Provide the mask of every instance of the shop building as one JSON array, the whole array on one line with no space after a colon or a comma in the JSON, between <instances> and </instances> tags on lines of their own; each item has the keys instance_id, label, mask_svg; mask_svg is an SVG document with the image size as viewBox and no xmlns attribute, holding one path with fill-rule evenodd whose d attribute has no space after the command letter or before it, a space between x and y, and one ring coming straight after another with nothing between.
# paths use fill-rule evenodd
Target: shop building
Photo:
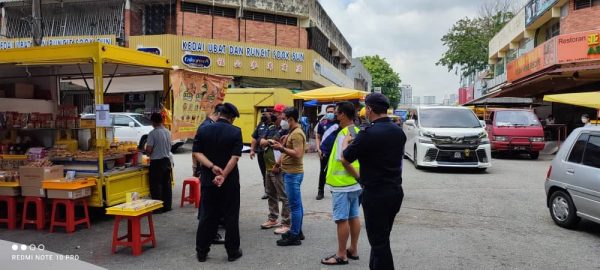
<instances>
[{"instance_id":1,"label":"shop building","mask_svg":"<svg viewBox=\"0 0 600 270\"><path fill-rule=\"evenodd\" d=\"M600 18L600 0L530 0L516 15L489 43L489 62L492 68L481 76L480 99L488 97L532 97L538 102L542 101L544 95L551 94L596 91L600 88ZM555 104L547 104L535 110L542 119L551 113L556 117L556 121L566 124L571 128L578 126L579 116L583 113L596 114L596 112L578 107Z\"/></svg>"},{"instance_id":2,"label":"shop building","mask_svg":"<svg viewBox=\"0 0 600 270\"><path fill-rule=\"evenodd\" d=\"M96 41L128 47L166 57L174 66L233 77L232 87L281 87L299 91L335 84L349 88L370 89L370 75L353 63L351 46L317 0L296 1L292 0L113 0L100 1L80 0L42 1L44 32L43 45L55 45ZM10 0L0 0L0 49L7 49L31 46L31 27L25 18L31 14L30 1ZM145 77L139 79L135 90L147 97L155 90L151 83L154 79ZM63 84L71 84L70 90L87 89L83 79L74 76L64 79ZM127 89L135 86L127 82L121 82L115 79L110 87ZM151 99L160 99L155 94ZM124 102L130 97L123 96ZM360 71L353 71L356 66Z\"/></svg>"}]
</instances>

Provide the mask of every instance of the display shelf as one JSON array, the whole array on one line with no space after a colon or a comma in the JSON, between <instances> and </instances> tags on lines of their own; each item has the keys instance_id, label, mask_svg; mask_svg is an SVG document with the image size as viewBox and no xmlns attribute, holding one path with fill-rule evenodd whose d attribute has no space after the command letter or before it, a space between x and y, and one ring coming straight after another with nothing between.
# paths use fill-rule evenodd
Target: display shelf
<instances>
[{"instance_id":1,"label":"display shelf","mask_svg":"<svg viewBox=\"0 0 600 270\"><path fill-rule=\"evenodd\" d=\"M110 215L129 216L139 216L146 213L159 209L163 207L163 202L156 200L146 200L143 199L135 201L121 204L112 207L106 208L106 214Z\"/></svg>"}]
</instances>

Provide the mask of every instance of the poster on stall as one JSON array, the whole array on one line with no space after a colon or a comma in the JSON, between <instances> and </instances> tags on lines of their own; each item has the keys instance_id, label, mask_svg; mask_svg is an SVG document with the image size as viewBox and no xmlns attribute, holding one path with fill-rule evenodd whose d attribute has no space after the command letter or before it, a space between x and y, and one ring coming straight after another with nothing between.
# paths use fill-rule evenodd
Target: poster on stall
<instances>
[{"instance_id":1,"label":"poster on stall","mask_svg":"<svg viewBox=\"0 0 600 270\"><path fill-rule=\"evenodd\" d=\"M108 104L97 104L96 107L96 126L99 127L111 127L112 125L112 120L110 116L110 105Z\"/></svg>"},{"instance_id":2,"label":"poster on stall","mask_svg":"<svg viewBox=\"0 0 600 270\"><path fill-rule=\"evenodd\" d=\"M231 79L230 77L220 76L186 70L176 70L171 72L170 79L173 96L173 117L172 140L193 138L199 125L204 121L209 114L213 112L216 105L222 103L225 97L226 91Z\"/></svg>"}]
</instances>

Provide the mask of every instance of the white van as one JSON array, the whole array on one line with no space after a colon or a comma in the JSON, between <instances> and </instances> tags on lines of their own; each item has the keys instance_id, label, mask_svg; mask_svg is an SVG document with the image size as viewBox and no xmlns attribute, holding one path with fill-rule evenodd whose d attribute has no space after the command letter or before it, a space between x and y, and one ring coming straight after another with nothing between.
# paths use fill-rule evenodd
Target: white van
<instances>
[{"instance_id":1,"label":"white van","mask_svg":"<svg viewBox=\"0 0 600 270\"><path fill-rule=\"evenodd\" d=\"M153 130L152 122L147 117L142 114L136 113L110 113L112 119L112 123L115 129L115 137L120 141L128 141L137 142L139 146L145 145L149 132ZM172 143L172 151L174 151L186 142L182 140L174 140ZM86 114L82 115L82 119L95 119L95 114Z\"/></svg>"},{"instance_id":2,"label":"white van","mask_svg":"<svg viewBox=\"0 0 600 270\"><path fill-rule=\"evenodd\" d=\"M427 167L451 167L474 168L484 171L491 166L491 145L484 125L470 109L465 107L433 106L429 107L419 107L410 110L409 119L402 125L407 137L405 155L412 160L416 168Z\"/></svg>"}]
</instances>

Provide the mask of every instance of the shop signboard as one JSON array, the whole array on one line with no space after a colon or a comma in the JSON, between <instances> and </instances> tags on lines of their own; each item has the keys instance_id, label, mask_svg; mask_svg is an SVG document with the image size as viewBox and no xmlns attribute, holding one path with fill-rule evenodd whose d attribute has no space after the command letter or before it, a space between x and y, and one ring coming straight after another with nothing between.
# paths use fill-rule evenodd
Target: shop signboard
<instances>
[{"instance_id":1,"label":"shop signboard","mask_svg":"<svg viewBox=\"0 0 600 270\"><path fill-rule=\"evenodd\" d=\"M558 0L530 0L525 6L525 25L528 26L534 22L535 20L541 16L558 2Z\"/></svg>"},{"instance_id":2,"label":"shop signboard","mask_svg":"<svg viewBox=\"0 0 600 270\"><path fill-rule=\"evenodd\" d=\"M99 36L75 36L53 37L47 37L42 40L42 46L55 46L59 45L80 44L88 43L97 42L114 45L116 41L116 37L113 35L101 35ZM32 38L0 38L0 50L6 49L21 48L25 48L32 47Z\"/></svg>"},{"instance_id":3,"label":"shop signboard","mask_svg":"<svg viewBox=\"0 0 600 270\"><path fill-rule=\"evenodd\" d=\"M507 64L507 81L512 82L542 70L556 64L557 60L556 39L553 38L520 57L512 61Z\"/></svg>"},{"instance_id":4,"label":"shop signboard","mask_svg":"<svg viewBox=\"0 0 600 270\"><path fill-rule=\"evenodd\" d=\"M227 77L210 75L202 73L185 70L177 70L171 72L170 76L174 102L173 106L174 110L173 115L173 127L171 130L173 139L193 138L199 125L204 121L207 115L213 112L216 105L222 103L224 99L231 78Z\"/></svg>"},{"instance_id":5,"label":"shop signboard","mask_svg":"<svg viewBox=\"0 0 600 270\"><path fill-rule=\"evenodd\" d=\"M558 54L557 56L559 64L588 61L591 60L600 60L600 30L596 30L562 35L556 37L558 41Z\"/></svg>"},{"instance_id":6,"label":"shop signboard","mask_svg":"<svg viewBox=\"0 0 600 270\"><path fill-rule=\"evenodd\" d=\"M169 59L173 65L208 73L235 76L270 78L309 81L318 75L312 73L313 55L312 50L248 43L200 38L189 36L163 35L154 35L150 36L130 36L129 41L130 48L159 48L163 56ZM342 75L343 73L335 71Z\"/></svg>"}]
</instances>

